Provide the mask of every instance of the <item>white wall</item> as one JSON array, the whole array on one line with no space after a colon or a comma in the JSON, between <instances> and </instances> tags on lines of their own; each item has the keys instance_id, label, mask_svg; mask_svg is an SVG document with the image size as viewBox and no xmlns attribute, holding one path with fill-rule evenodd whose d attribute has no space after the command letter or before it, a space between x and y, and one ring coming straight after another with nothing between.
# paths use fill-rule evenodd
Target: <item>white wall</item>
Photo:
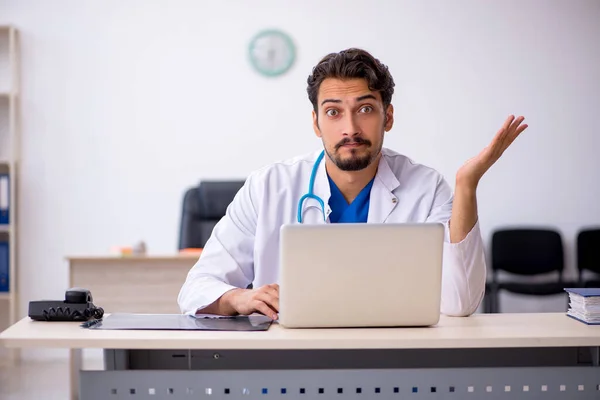
<instances>
[{"instance_id":1,"label":"white wall","mask_svg":"<svg viewBox=\"0 0 600 400\"><path fill-rule=\"evenodd\" d=\"M486 145L509 113L524 114L530 127L484 178L479 190L480 219L486 240L494 227L522 223L556 227L564 233L572 269L574 234L582 226L600 223L600 159L596 156L600 147L600 46L600 4L596 1L507 1L499 2L317 1L288 2L204 1L1 1L0 22L15 24L22 36L22 99L23 137L20 209L20 289L23 315L30 299L62 297L67 284L66 254L105 254L111 246L146 240L151 253L172 253L176 248L181 198L185 189L205 178L238 178L265 164L311 150L321 145L311 130L310 105L305 92L305 81L313 65L326 53L353 46L365 47L389 66L398 86L395 97L396 123L385 144L441 171L451 183L458 167ZM292 35L298 47L298 60L293 70L282 78L266 79L253 72L245 56L251 35L267 27L281 28ZM519 302L513 298L506 301L505 310L548 310L564 307L562 297L546 304L531 300Z\"/></svg>"}]
</instances>

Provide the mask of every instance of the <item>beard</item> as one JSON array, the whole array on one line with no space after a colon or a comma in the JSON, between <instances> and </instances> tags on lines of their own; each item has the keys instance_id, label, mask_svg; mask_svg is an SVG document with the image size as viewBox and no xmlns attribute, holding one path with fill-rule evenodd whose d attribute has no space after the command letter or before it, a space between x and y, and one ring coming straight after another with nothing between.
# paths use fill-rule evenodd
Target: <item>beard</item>
<instances>
[{"instance_id":1,"label":"beard","mask_svg":"<svg viewBox=\"0 0 600 400\"><path fill-rule=\"evenodd\" d=\"M376 159L380 152L382 147L382 142L378 149L372 149L372 142L366 139L359 137L354 138L345 138L334 146L334 154L330 154L326 146L325 148L328 156L341 171L359 171L366 168ZM360 144L366 146L366 153L363 148L354 148L350 149L350 157L342 158L338 150L343 146L349 144Z\"/></svg>"}]
</instances>

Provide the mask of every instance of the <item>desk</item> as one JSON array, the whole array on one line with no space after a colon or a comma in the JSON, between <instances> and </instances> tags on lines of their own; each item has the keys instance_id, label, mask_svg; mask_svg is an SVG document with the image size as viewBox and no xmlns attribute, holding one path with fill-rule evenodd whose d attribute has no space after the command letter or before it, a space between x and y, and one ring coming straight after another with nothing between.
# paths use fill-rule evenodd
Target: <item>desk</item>
<instances>
[{"instance_id":1,"label":"desk","mask_svg":"<svg viewBox=\"0 0 600 400\"><path fill-rule=\"evenodd\" d=\"M176 300L187 274L199 257L199 254L182 254L170 256L80 257L68 257L69 267L69 287L82 287L90 290L94 300L94 304L104 309L106 313L117 312L140 313L180 313Z\"/></svg>"},{"instance_id":2,"label":"desk","mask_svg":"<svg viewBox=\"0 0 600 400\"><path fill-rule=\"evenodd\" d=\"M0 334L0 344L10 347L54 347L72 349L75 358L72 363L73 397L85 400L108 399L211 399L330 398L423 399L467 398L480 399L598 399L600 394L600 326L587 326L560 313L542 314L480 314L467 318L442 317L438 325L430 328L336 329L287 330L275 324L266 332L148 331L98 331L81 329L78 323L35 322L25 318ZM105 369L101 371L78 371L82 348L105 348Z\"/></svg>"}]
</instances>

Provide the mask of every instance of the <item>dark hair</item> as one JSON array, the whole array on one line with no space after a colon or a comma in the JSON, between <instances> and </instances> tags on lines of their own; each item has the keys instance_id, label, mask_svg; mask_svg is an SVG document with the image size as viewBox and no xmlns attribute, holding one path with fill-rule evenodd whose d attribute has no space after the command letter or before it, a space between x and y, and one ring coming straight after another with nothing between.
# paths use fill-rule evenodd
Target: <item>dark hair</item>
<instances>
[{"instance_id":1,"label":"dark hair","mask_svg":"<svg viewBox=\"0 0 600 400\"><path fill-rule=\"evenodd\" d=\"M312 73L307 80L308 85L307 90L309 99L313 105L315 112L318 110L317 98L319 89L322 82L327 78L347 79L358 78L362 78L366 79L368 86L371 91L379 91L381 95L384 108L386 108L391 102L395 84L387 66L382 63L365 50L355 48L351 48L337 53L331 53L325 56L313 69Z\"/></svg>"}]
</instances>

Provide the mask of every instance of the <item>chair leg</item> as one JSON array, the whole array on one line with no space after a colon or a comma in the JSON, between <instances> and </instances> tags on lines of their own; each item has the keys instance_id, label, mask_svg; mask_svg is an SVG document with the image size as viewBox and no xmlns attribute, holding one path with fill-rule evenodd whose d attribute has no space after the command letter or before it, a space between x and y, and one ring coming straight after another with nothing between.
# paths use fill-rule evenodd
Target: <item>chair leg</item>
<instances>
[{"instance_id":1,"label":"chair leg","mask_svg":"<svg viewBox=\"0 0 600 400\"><path fill-rule=\"evenodd\" d=\"M495 313L496 311L496 302L497 290L494 284L489 284L485 293L484 298L484 312L489 313Z\"/></svg>"},{"instance_id":2,"label":"chair leg","mask_svg":"<svg viewBox=\"0 0 600 400\"><path fill-rule=\"evenodd\" d=\"M499 292L497 288L494 288L493 291L492 298L493 296L492 303L492 312L494 313L498 313L500 312L499 299Z\"/></svg>"},{"instance_id":3,"label":"chair leg","mask_svg":"<svg viewBox=\"0 0 600 400\"><path fill-rule=\"evenodd\" d=\"M483 309L484 313L490 313L490 306L489 293L486 291L485 295L484 293L483 304Z\"/></svg>"},{"instance_id":4,"label":"chair leg","mask_svg":"<svg viewBox=\"0 0 600 400\"><path fill-rule=\"evenodd\" d=\"M483 309L484 313L491 313L492 308L491 299L491 286L487 283L486 286L483 301Z\"/></svg>"}]
</instances>

